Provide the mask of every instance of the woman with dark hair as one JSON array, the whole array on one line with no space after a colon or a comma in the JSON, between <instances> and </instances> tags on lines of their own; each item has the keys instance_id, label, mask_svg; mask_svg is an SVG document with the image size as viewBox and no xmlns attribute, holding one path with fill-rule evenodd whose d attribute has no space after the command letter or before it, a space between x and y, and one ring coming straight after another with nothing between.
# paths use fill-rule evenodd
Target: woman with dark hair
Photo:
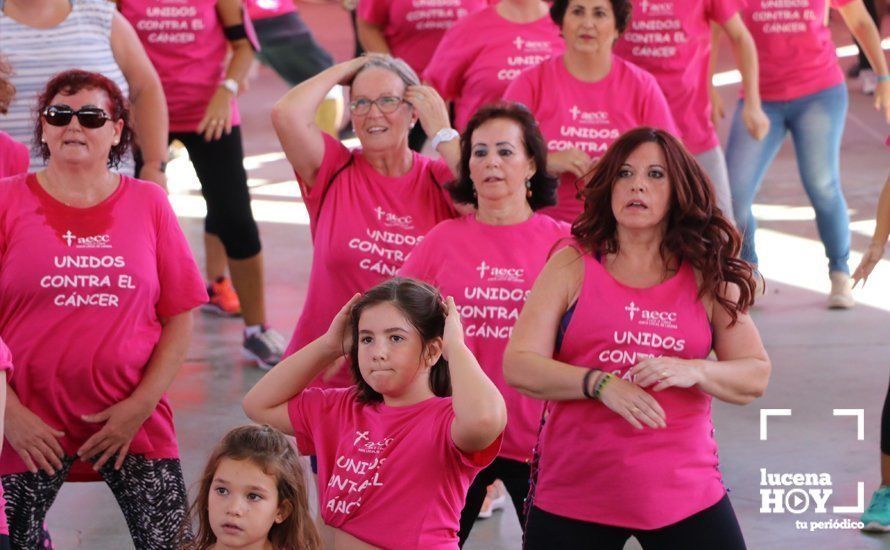
<instances>
[{"instance_id":1,"label":"woman with dark hair","mask_svg":"<svg viewBox=\"0 0 890 550\"><path fill-rule=\"evenodd\" d=\"M0 131L0 178L14 175L26 172L29 165L29 154L27 146L11 138L6 132ZM9 80L11 70L8 64L0 57L0 115L5 115L8 111L8 107L15 94L15 87Z\"/></svg>"},{"instance_id":2,"label":"woman with dark hair","mask_svg":"<svg viewBox=\"0 0 890 550\"><path fill-rule=\"evenodd\" d=\"M721 478L710 410L712 398L743 405L764 393L771 364L747 310L753 301L755 283L750 265L738 259L739 235L718 208L706 174L676 138L659 129L637 128L618 139L598 163L584 192L584 213L571 228L575 246L558 251L544 267L517 322L503 361L506 381L523 393L552 403L538 442L539 459L526 533L527 549L621 548L632 535L646 548L744 548L744 541ZM712 350L718 360L706 360Z\"/></svg>"},{"instance_id":3,"label":"woman with dark hair","mask_svg":"<svg viewBox=\"0 0 890 550\"><path fill-rule=\"evenodd\" d=\"M508 84L523 71L561 53L565 48L558 29L548 17L548 3L542 0L500 0L487 8L467 16L456 23L445 33L423 75L423 79L439 91L443 98L453 103L455 128L463 132L470 117L484 104L501 100Z\"/></svg>"},{"instance_id":4,"label":"woman with dark hair","mask_svg":"<svg viewBox=\"0 0 890 550\"><path fill-rule=\"evenodd\" d=\"M0 456L0 468L14 548L51 548L51 542L42 527L48 510L64 481L104 480L116 496L137 549L166 549L174 547L186 510L187 501L170 405L164 396L186 355L192 327L191 310L207 300L200 274L163 189L112 171L132 143L129 109L121 91L111 80L97 73L75 70L57 74L38 98L40 117L33 136L47 167L36 173L4 179L0 188L0 335L16 358L17 372L10 383L5 424L7 442Z\"/></svg>"},{"instance_id":5,"label":"woman with dark hair","mask_svg":"<svg viewBox=\"0 0 890 550\"><path fill-rule=\"evenodd\" d=\"M769 122L761 108L758 87L758 72L756 47L739 14L744 2L740 0L680 0L659 8L648 2L634 2L630 24L615 45L615 53L651 73L655 77L669 104L684 145L695 157L714 185L720 212L732 221L732 204L725 158L712 118L712 98L721 99L710 84L711 24L723 29L729 38L740 71L745 94L749 99L742 114L745 127L754 139L760 139L768 132Z\"/></svg>"},{"instance_id":6,"label":"woman with dark hair","mask_svg":"<svg viewBox=\"0 0 890 550\"><path fill-rule=\"evenodd\" d=\"M389 54L405 60L418 75L423 74L445 32L459 20L488 7L488 0L456 0L436 4L420 3L415 0L360 0L357 9L357 35L365 51ZM412 150L420 151L427 137L421 126L415 126L409 134L409 145Z\"/></svg>"},{"instance_id":7,"label":"woman with dark hair","mask_svg":"<svg viewBox=\"0 0 890 550\"><path fill-rule=\"evenodd\" d=\"M630 0L557 0L551 5L550 14L554 23L559 27L566 42L565 54L548 60L518 76L510 85L504 95L505 99L525 104L540 122L549 151L548 170L561 178L556 207L546 210L547 215L572 223L584 208L578 190L580 180L604 153L609 145L623 133L638 126L646 125L661 128L673 134L677 132L669 107L655 79L647 72L613 54L612 48L619 36L627 27L632 9Z\"/></svg>"},{"instance_id":8,"label":"woman with dark hair","mask_svg":"<svg viewBox=\"0 0 890 550\"><path fill-rule=\"evenodd\" d=\"M460 176L451 190L455 202L476 206L476 212L462 218L444 221L431 230L410 254L399 274L425 280L446 295L455 296L465 327L467 345L507 402L508 422L501 451L497 458L477 476L470 488L461 518L460 543L464 543L483 505L487 487L496 479L502 480L520 519L520 525L524 525L523 502L528 493L529 465L541 411L541 402L524 396L506 384L503 377L503 352L518 314L535 279L559 240L569 236L569 225L535 211L554 204L558 181L546 171L546 147L534 118L528 110L516 103L484 106L470 120L461 140Z\"/></svg>"},{"instance_id":9,"label":"woman with dark hair","mask_svg":"<svg viewBox=\"0 0 890 550\"><path fill-rule=\"evenodd\" d=\"M355 296L341 309L325 334L280 363L250 390L243 402L248 417L294 435L301 453L318 455L319 510L325 523L334 529L334 548L446 549L456 547L460 509L472 478L497 456L507 418L504 400L466 345L459 314L452 298L445 301L433 287L415 280L395 278ZM306 386L329 365L348 353L350 370L357 384L351 388L321 389Z\"/></svg>"},{"instance_id":10,"label":"woman with dark hair","mask_svg":"<svg viewBox=\"0 0 890 550\"><path fill-rule=\"evenodd\" d=\"M826 305L832 309L849 309L855 305L851 287L849 260L851 235L849 216L840 180L840 150L848 103L847 89L827 24L830 8L836 9L865 51L879 76L874 106L890 124L890 75L878 31L861 0L811 0L806 3L779 4L767 2L749 2L742 12L743 18L754 39L760 54L759 73L760 98L750 98L746 95L738 102L727 142L727 163L736 222L743 236L741 257L757 267L759 261L755 248L756 223L752 206L767 171L785 139L786 134L791 134L801 181L814 210L817 229L828 260L828 277L831 287ZM768 131L762 139L756 139L746 130L744 116L750 100L759 100L770 122Z\"/></svg>"},{"instance_id":11,"label":"woman with dark hair","mask_svg":"<svg viewBox=\"0 0 890 550\"><path fill-rule=\"evenodd\" d=\"M414 245L438 222L457 216L443 185L453 179L460 155L456 132L450 128L445 104L432 88L421 86L416 74L404 61L377 53L340 63L290 90L273 108L273 121L284 151L294 168L309 215L313 246L313 259L306 300L285 355L291 354L321 336L340 308L354 293L364 291L395 275ZM350 85L352 123L362 148L352 151L317 127L315 112L331 88L340 83ZM418 123L424 126L445 161L435 161L408 149L409 128ZM327 387L346 387L354 382L339 362L315 382Z\"/></svg>"}]
</instances>

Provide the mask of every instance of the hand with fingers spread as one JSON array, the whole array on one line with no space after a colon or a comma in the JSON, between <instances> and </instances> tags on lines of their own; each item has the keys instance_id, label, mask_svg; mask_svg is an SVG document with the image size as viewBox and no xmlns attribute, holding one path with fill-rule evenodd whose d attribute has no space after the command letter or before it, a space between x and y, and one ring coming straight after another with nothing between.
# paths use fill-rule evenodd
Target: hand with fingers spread
<instances>
[{"instance_id":1,"label":"hand with fingers spread","mask_svg":"<svg viewBox=\"0 0 890 550\"><path fill-rule=\"evenodd\" d=\"M547 157L547 168L549 172L560 175L564 173L569 173L578 178L583 177L592 167L594 163L590 157L584 152L576 148L572 147L562 151L549 153Z\"/></svg>"},{"instance_id":2,"label":"hand with fingers spread","mask_svg":"<svg viewBox=\"0 0 890 550\"><path fill-rule=\"evenodd\" d=\"M93 469L98 472L111 457L118 455L113 466L117 471L121 468L128 452L130 444L138 431L154 410L154 407L149 407L132 399L126 399L96 414L82 415L84 421L97 424L104 423L101 429L90 437L80 448L77 453L80 458L85 461L98 457L94 464Z\"/></svg>"},{"instance_id":3,"label":"hand with fingers spread","mask_svg":"<svg viewBox=\"0 0 890 550\"><path fill-rule=\"evenodd\" d=\"M429 136L435 136L440 130L450 127L450 121L447 107L444 101L436 90L430 86L419 85L407 87L404 98L414 109L425 133Z\"/></svg>"},{"instance_id":4,"label":"hand with fingers spread","mask_svg":"<svg viewBox=\"0 0 890 550\"><path fill-rule=\"evenodd\" d=\"M701 381L701 361L693 360L686 360L672 357L662 356L645 360L632 367L629 371L633 376L634 383L643 388L654 386L653 391L661 391L670 387L687 388L694 386Z\"/></svg>"},{"instance_id":5,"label":"hand with fingers spread","mask_svg":"<svg viewBox=\"0 0 890 550\"><path fill-rule=\"evenodd\" d=\"M7 406L4 430L5 437L9 443L18 454L30 472L37 473L41 469L49 475L54 475L62 466L62 459L65 454L58 439L65 436L64 432L55 429L47 424L30 410L19 402L14 403L10 401Z\"/></svg>"},{"instance_id":6,"label":"hand with fingers spread","mask_svg":"<svg viewBox=\"0 0 890 550\"><path fill-rule=\"evenodd\" d=\"M666 414L655 398L635 384L614 375L601 389L599 398L605 406L622 417L637 429L643 429L645 425L651 428L666 428Z\"/></svg>"},{"instance_id":7,"label":"hand with fingers spread","mask_svg":"<svg viewBox=\"0 0 890 550\"><path fill-rule=\"evenodd\" d=\"M220 86L214 94L209 103L204 115L197 128L197 133L204 136L205 141L210 141L219 140L222 136L224 132L227 136L232 130L232 116L231 105L232 93Z\"/></svg>"}]
</instances>

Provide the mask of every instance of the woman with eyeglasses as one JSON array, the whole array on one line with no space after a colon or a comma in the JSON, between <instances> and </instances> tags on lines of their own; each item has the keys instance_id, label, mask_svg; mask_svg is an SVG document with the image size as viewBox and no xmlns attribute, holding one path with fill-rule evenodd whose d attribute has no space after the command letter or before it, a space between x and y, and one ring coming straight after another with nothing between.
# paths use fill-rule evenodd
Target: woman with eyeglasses
<instances>
[{"instance_id":1,"label":"woman with eyeglasses","mask_svg":"<svg viewBox=\"0 0 890 550\"><path fill-rule=\"evenodd\" d=\"M112 171L132 143L129 107L118 86L98 73L74 70L57 74L38 97L39 118L33 133L46 169L5 179L0 186L0 336L16 359L16 373L8 388L5 425L6 444L0 456L0 471L14 548L52 548L49 536L43 529L45 515L64 481L104 480L116 497L137 549L174 549L186 513L187 495L183 480L171 410L165 394L185 357L192 329L191 311L208 299L200 274L162 188Z\"/></svg>"},{"instance_id":2,"label":"woman with eyeglasses","mask_svg":"<svg viewBox=\"0 0 890 550\"><path fill-rule=\"evenodd\" d=\"M273 122L285 152L296 173L304 201L309 212L314 251L306 301L285 355L289 355L322 335L341 307L357 292L364 291L395 275L412 249L437 222L457 216L443 185L453 179L460 156L457 132L450 128L445 104L432 88L420 85L416 73L403 61L379 53L342 62L293 88L273 107ZM352 151L316 127L315 111L330 89L337 84L350 84L352 124L362 148ZM408 149L408 134L411 126L421 123L445 161L430 159ZM355 382L339 362L320 376L316 383L329 387L344 387Z\"/></svg>"}]
</instances>

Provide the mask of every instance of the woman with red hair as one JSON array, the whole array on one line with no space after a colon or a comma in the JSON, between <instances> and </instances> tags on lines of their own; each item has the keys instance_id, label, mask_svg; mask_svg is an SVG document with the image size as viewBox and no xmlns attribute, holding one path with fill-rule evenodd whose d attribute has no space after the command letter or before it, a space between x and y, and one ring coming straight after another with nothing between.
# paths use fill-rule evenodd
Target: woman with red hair
<instances>
[{"instance_id":1,"label":"woman with red hair","mask_svg":"<svg viewBox=\"0 0 890 550\"><path fill-rule=\"evenodd\" d=\"M660 130L643 127L627 132L613 144L594 169L584 192L584 212L572 227L573 245L554 254L539 276L515 326L504 360L505 380L521 392L551 402L538 443L539 463L532 490L525 548L576 548L597 541L595 548L620 548L633 535L647 548L744 548L744 540L722 482L710 411L712 398L743 405L764 393L772 366L747 311L753 300L755 284L751 266L737 258L741 237L719 210L709 178L676 138ZM706 360L713 349L718 360Z\"/></svg>"}]
</instances>

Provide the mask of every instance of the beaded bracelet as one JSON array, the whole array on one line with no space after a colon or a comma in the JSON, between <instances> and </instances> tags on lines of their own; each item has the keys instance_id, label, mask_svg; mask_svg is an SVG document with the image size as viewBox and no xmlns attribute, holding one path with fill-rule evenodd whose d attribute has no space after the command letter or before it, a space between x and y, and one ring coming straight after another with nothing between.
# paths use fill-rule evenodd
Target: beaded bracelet
<instances>
[{"instance_id":1,"label":"beaded bracelet","mask_svg":"<svg viewBox=\"0 0 890 550\"><path fill-rule=\"evenodd\" d=\"M598 382L594 392L594 399L600 399L600 394L602 390L606 385L614 376L610 373L605 373L602 378Z\"/></svg>"},{"instance_id":2,"label":"beaded bracelet","mask_svg":"<svg viewBox=\"0 0 890 550\"><path fill-rule=\"evenodd\" d=\"M582 380L582 392L584 396L589 399L594 399L594 395L590 392L590 379L594 374L603 372L599 369L588 369L588 372L584 376Z\"/></svg>"}]
</instances>

